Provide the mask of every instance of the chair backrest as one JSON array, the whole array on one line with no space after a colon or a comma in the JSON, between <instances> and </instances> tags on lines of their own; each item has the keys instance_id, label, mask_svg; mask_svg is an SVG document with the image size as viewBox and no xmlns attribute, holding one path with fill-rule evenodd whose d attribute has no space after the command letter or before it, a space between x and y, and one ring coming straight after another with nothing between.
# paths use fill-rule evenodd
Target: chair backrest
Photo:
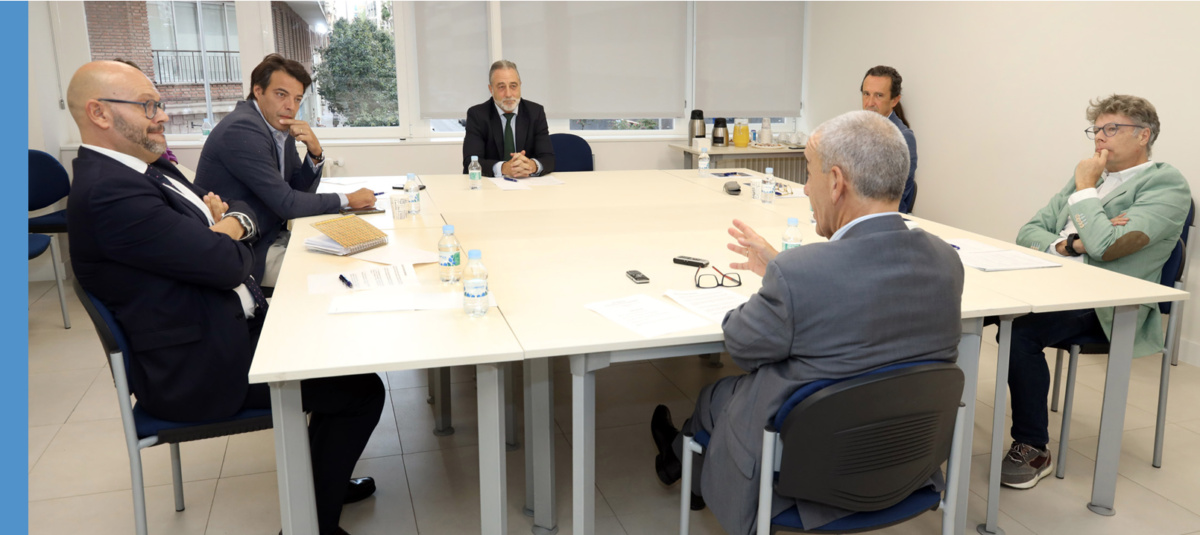
<instances>
[{"instance_id":1,"label":"chair backrest","mask_svg":"<svg viewBox=\"0 0 1200 535\"><path fill-rule=\"evenodd\" d=\"M776 492L783 496L807 500L855 511L878 511L895 505L923 486L949 457L956 419L964 384L964 374L954 363L932 362L895 365L819 387L799 403L784 418L780 429L783 449Z\"/></svg>"},{"instance_id":2,"label":"chair backrest","mask_svg":"<svg viewBox=\"0 0 1200 535\"><path fill-rule=\"evenodd\" d=\"M914 181L913 186L913 194L908 207L909 213L911 214L915 208L915 203L916 203L919 185L918 183Z\"/></svg>"},{"instance_id":3,"label":"chair backrest","mask_svg":"<svg viewBox=\"0 0 1200 535\"><path fill-rule=\"evenodd\" d=\"M60 162L48 153L30 149L29 154L28 168L29 180L29 211L39 210L51 205L67 196L70 190L70 186L67 172Z\"/></svg>"},{"instance_id":4,"label":"chair backrest","mask_svg":"<svg viewBox=\"0 0 1200 535\"><path fill-rule=\"evenodd\" d=\"M589 144L582 138L573 134L559 133L550 136L554 151L555 161L555 171L569 172L594 171L594 158Z\"/></svg>"},{"instance_id":5,"label":"chair backrest","mask_svg":"<svg viewBox=\"0 0 1200 535\"><path fill-rule=\"evenodd\" d=\"M124 333L110 310L96 297L82 288L77 276L71 280L76 293L92 321L106 355L111 355L117 352L122 353L126 374L130 368L130 353ZM131 395L133 391L130 383L129 387ZM114 370L114 381L116 379Z\"/></svg>"},{"instance_id":6,"label":"chair backrest","mask_svg":"<svg viewBox=\"0 0 1200 535\"><path fill-rule=\"evenodd\" d=\"M1195 210L1195 204L1193 200L1180 237L1171 255L1164 264L1160 279L1161 284L1172 288L1182 279L1186 269L1186 247L1189 231L1194 222ZM1171 310L1171 301L1159 303L1160 313L1169 314Z\"/></svg>"}]
</instances>

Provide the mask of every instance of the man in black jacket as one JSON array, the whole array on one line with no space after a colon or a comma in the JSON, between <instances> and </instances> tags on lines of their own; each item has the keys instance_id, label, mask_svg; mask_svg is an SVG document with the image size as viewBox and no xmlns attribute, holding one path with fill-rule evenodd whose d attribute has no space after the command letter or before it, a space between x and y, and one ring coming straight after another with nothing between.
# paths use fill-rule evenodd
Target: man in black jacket
<instances>
[{"instance_id":1,"label":"man in black jacket","mask_svg":"<svg viewBox=\"0 0 1200 535\"><path fill-rule=\"evenodd\" d=\"M488 89L493 98L468 110L465 139L463 145L463 169L466 174L472 156L478 156L484 175L521 178L551 174L554 169L554 151L543 106L521 98L521 80L515 64L505 59L491 64Z\"/></svg>"},{"instance_id":2,"label":"man in black jacket","mask_svg":"<svg viewBox=\"0 0 1200 535\"><path fill-rule=\"evenodd\" d=\"M74 165L74 181L68 205L68 224L72 227L71 260L81 285L111 309L126 335L131 352L130 382L139 406L155 417L171 421L197 422L225 418L245 408L271 408L267 385L248 385L247 375L268 306L251 274L256 259L251 246L262 229L248 203L223 199L192 185L161 155L165 149L164 124L168 119L153 83L141 72L120 62L98 61L82 66L73 77L68 88L68 103L83 142ZM312 414L309 431L320 534L345 534L338 526L342 504L367 498L376 488L370 477L350 481L351 473L378 421L385 398L384 386L376 374L302 380L302 404Z\"/></svg>"},{"instance_id":3,"label":"man in black jacket","mask_svg":"<svg viewBox=\"0 0 1200 535\"><path fill-rule=\"evenodd\" d=\"M325 155L318 139L305 121L295 120L295 114L312 80L302 64L271 53L251 73L252 90L246 101L238 102L234 110L217 124L204 144L196 172L196 185L225 197L244 200L257 215L261 234L254 248L256 259L254 276L263 281L267 251L276 240L287 220L314 215L336 213L343 208L362 208L375 205L373 191L364 188L349 194L336 193L314 194L320 180ZM296 147L296 141L304 143L308 151L305 161L301 162Z\"/></svg>"}]
</instances>

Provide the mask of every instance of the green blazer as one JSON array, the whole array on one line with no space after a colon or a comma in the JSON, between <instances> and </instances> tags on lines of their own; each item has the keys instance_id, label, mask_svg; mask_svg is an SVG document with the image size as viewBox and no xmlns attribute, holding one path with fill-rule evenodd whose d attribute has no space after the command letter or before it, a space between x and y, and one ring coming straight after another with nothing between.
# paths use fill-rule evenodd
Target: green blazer
<instances>
[{"instance_id":1,"label":"green blazer","mask_svg":"<svg viewBox=\"0 0 1200 535\"><path fill-rule=\"evenodd\" d=\"M1017 238L1017 244L1044 252L1057 240L1069 217L1074 223L1087 251L1083 258L1085 263L1155 283L1160 282L1161 270L1180 237L1190 206L1191 199L1190 188L1180 172L1168 164L1155 162L1146 170L1125 182L1102 199L1086 199L1071 206L1067 198L1076 191L1073 176L1062 190L1021 229ZM1139 357L1162 352L1164 340L1159 309L1156 303L1140 306L1133 356ZM1111 340L1113 307L1095 309L1106 335ZM1123 213L1127 215L1129 222L1123 226L1112 226L1110 219Z\"/></svg>"}]
</instances>

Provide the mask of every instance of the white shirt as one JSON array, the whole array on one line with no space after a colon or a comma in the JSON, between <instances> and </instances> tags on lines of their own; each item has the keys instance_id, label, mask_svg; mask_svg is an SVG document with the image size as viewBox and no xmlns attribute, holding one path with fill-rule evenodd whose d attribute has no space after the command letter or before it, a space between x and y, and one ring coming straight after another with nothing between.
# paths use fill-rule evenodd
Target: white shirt
<instances>
[{"instance_id":1,"label":"white shirt","mask_svg":"<svg viewBox=\"0 0 1200 535\"><path fill-rule=\"evenodd\" d=\"M210 209L191 189L185 186L172 177L164 173L164 175L171 184L170 190L196 206L205 216L210 226L214 224ZM146 174L149 165L141 160L130 155L109 149L86 144L80 145L111 158L129 167L140 174ZM253 318L256 304L249 290L242 284L233 290L238 296L245 314L247 318Z\"/></svg>"},{"instance_id":2,"label":"white shirt","mask_svg":"<svg viewBox=\"0 0 1200 535\"><path fill-rule=\"evenodd\" d=\"M1148 161L1142 164L1117 172L1111 173L1107 171L1102 172L1101 178L1102 182L1098 187L1088 188L1073 193L1068 199L1068 205L1073 205L1083 200L1093 198L1102 199L1115 190L1126 181L1152 166L1154 162ZM1072 220L1068 216L1066 224L1060 233L1060 238L1050 245L1046 252L1062 257L1067 257L1079 262L1083 262L1083 256L1073 257L1059 254L1057 250L1057 244L1066 240L1069 235L1078 232Z\"/></svg>"},{"instance_id":3,"label":"white shirt","mask_svg":"<svg viewBox=\"0 0 1200 535\"><path fill-rule=\"evenodd\" d=\"M505 126L504 121L510 121L513 133L514 147L515 149L515 140L518 139L517 128L517 115L519 111L520 100L518 98L517 105L514 109L512 119L507 119L503 116L507 113L493 100L494 104L502 122L501 124L502 136ZM508 160L502 160L495 164L493 170L493 176L498 177L503 176L501 171L503 163ZM537 167L536 171L529 176L537 176L541 174L543 170L542 164L536 158L530 158L536 163ZM512 158L507 155L502 155L505 157Z\"/></svg>"},{"instance_id":4,"label":"white shirt","mask_svg":"<svg viewBox=\"0 0 1200 535\"><path fill-rule=\"evenodd\" d=\"M835 241L840 240L849 229L858 224L864 221L880 217L893 215L900 216L900 212L881 212L862 216L853 220L842 227L831 237L829 241Z\"/></svg>"},{"instance_id":5,"label":"white shirt","mask_svg":"<svg viewBox=\"0 0 1200 535\"><path fill-rule=\"evenodd\" d=\"M286 182L287 178L284 174L285 165L284 152L286 144L286 140L290 133L285 131L280 131L270 124L265 118L257 104L256 100L251 100L251 102L259 113L268 127L268 131L271 133L275 143L279 157L279 161L278 165L281 178ZM315 173L320 170L323 165L323 161L319 164L314 162L311 157L306 155L306 161ZM341 207L346 208L349 206L347 194L342 193L337 193L341 203Z\"/></svg>"}]
</instances>

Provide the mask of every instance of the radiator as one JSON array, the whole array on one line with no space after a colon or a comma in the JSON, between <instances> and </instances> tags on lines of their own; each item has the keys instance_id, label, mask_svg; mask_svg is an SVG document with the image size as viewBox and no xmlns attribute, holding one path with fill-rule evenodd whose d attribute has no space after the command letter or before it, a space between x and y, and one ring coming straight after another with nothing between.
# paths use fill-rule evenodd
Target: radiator
<instances>
[{"instance_id":1,"label":"radiator","mask_svg":"<svg viewBox=\"0 0 1200 535\"><path fill-rule=\"evenodd\" d=\"M758 157L733 159L726 157L715 162L715 168L746 168L760 172L765 172L766 167L773 167L774 175L778 178L801 184L806 183L806 160L801 153L796 156L786 157Z\"/></svg>"}]
</instances>

